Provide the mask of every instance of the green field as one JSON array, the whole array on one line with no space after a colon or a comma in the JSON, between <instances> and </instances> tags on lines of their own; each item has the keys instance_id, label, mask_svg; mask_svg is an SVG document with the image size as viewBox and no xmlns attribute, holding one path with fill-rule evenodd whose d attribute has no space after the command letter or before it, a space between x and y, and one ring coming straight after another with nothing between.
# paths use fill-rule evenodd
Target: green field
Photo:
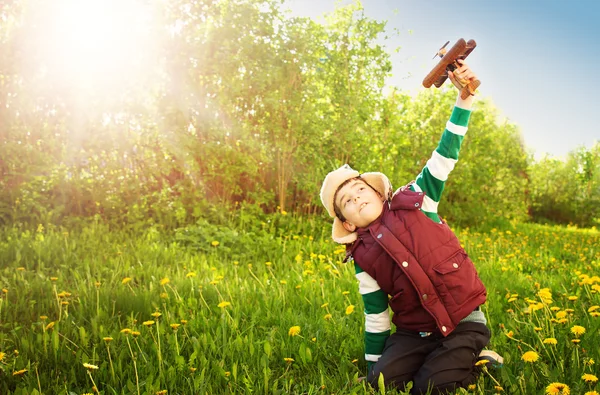
<instances>
[{"instance_id":1,"label":"green field","mask_svg":"<svg viewBox=\"0 0 600 395\"><path fill-rule=\"evenodd\" d=\"M370 393L374 391L356 380L366 372L362 343L362 305L352 264L342 263L343 249L328 240L329 226L276 213L270 220L252 228L241 223L238 230L201 224L168 234L152 228L134 234L111 230L98 225L71 232L39 226L35 231L3 230L0 246L2 297L0 301L0 394L78 394L98 392L102 394L325 393ZM505 356L505 367L482 376L471 393L539 394L553 390L552 383L567 384L571 394L594 393L600 344L598 335L600 324L600 235L599 231L535 225L520 225L512 229L479 233L466 229L456 230L488 288L488 301L484 307L493 335L490 346Z\"/></svg>"}]
</instances>

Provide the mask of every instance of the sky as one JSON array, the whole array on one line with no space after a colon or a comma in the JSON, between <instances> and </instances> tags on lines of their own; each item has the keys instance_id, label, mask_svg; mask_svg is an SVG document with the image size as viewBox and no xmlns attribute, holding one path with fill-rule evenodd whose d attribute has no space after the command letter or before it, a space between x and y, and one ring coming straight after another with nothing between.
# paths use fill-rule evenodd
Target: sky
<instances>
[{"instance_id":1,"label":"sky","mask_svg":"<svg viewBox=\"0 0 600 395\"><path fill-rule=\"evenodd\" d=\"M428 0L362 0L366 17L386 22L386 32L393 33L395 28L400 32L385 42L394 67L389 84L414 94L423 88L421 84L424 77L437 62L431 58L446 41L450 41L449 47L460 38L476 40L477 46L466 60L482 82L478 94L491 100L502 116L520 128L526 148L538 158L546 155L562 158L579 147L591 148L600 138L600 0L456 0L452 1ZM286 6L294 15L308 17L322 22L321 16L334 10L337 2L342 5L351 4L353 0L286 0ZM396 47L402 47L398 53L393 52Z\"/></svg>"}]
</instances>

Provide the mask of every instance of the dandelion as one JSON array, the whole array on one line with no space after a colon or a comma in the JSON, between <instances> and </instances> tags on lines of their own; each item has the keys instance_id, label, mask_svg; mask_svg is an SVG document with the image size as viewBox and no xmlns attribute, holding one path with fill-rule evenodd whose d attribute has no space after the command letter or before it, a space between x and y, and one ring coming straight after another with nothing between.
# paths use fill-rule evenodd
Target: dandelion
<instances>
[{"instance_id":1,"label":"dandelion","mask_svg":"<svg viewBox=\"0 0 600 395\"><path fill-rule=\"evenodd\" d=\"M329 304L330 303L325 303L321 305L321 308L324 308L328 306Z\"/></svg>"},{"instance_id":2,"label":"dandelion","mask_svg":"<svg viewBox=\"0 0 600 395\"><path fill-rule=\"evenodd\" d=\"M218 305L219 308L225 308L231 305L231 303L226 301L222 301L224 302L220 302Z\"/></svg>"},{"instance_id":3,"label":"dandelion","mask_svg":"<svg viewBox=\"0 0 600 395\"><path fill-rule=\"evenodd\" d=\"M131 332L132 336L136 337L140 335L141 333L138 331L133 331Z\"/></svg>"},{"instance_id":4,"label":"dandelion","mask_svg":"<svg viewBox=\"0 0 600 395\"><path fill-rule=\"evenodd\" d=\"M272 264L272 262L265 262L266 267L267 266L271 266Z\"/></svg>"},{"instance_id":5,"label":"dandelion","mask_svg":"<svg viewBox=\"0 0 600 395\"><path fill-rule=\"evenodd\" d=\"M44 315L43 315L39 317L41 319L39 320L45 321L49 318L48 317Z\"/></svg>"},{"instance_id":6,"label":"dandelion","mask_svg":"<svg viewBox=\"0 0 600 395\"><path fill-rule=\"evenodd\" d=\"M132 332L133 331L129 328L125 328L121 330L120 333L127 334L131 334Z\"/></svg>"},{"instance_id":7,"label":"dandelion","mask_svg":"<svg viewBox=\"0 0 600 395\"><path fill-rule=\"evenodd\" d=\"M567 298L571 301L575 301L579 298L576 296L570 296Z\"/></svg>"},{"instance_id":8,"label":"dandelion","mask_svg":"<svg viewBox=\"0 0 600 395\"><path fill-rule=\"evenodd\" d=\"M353 363L359 362L358 361L358 359L354 359L350 362Z\"/></svg>"},{"instance_id":9,"label":"dandelion","mask_svg":"<svg viewBox=\"0 0 600 395\"><path fill-rule=\"evenodd\" d=\"M528 351L524 353L521 358L523 361L531 363L535 362L539 359L539 355L534 351Z\"/></svg>"},{"instance_id":10,"label":"dandelion","mask_svg":"<svg viewBox=\"0 0 600 395\"><path fill-rule=\"evenodd\" d=\"M591 306L590 309L589 307L587 311L589 312L593 312L599 309L600 307L600 306L596 305L593 305L595 306Z\"/></svg>"},{"instance_id":11,"label":"dandelion","mask_svg":"<svg viewBox=\"0 0 600 395\"><path fill-rule=\"evenodd\" d=\"M590 358L585 360L586 365L591 366L595 364L595 362L593 358Z\"/></svg>"},{"instance_id":12,"label":"dandelion","mask_svg":"<svg viewBox=\"0 0 600 395\"><path fill-rule=\"evenodd\" d=\"M151 314L155 319L159 318L162 314L159 312L155 312Z\"/></svg>"},{"instance_id":13,"label":"dandelion","mask_svg":"<svg viewBox=\"0 0 600 395\"><path fill-rule=\"evenodd\" d=\"M349 305L346 309L345 314L348 315L352 314L353 313L355 308L354 305Z\"/></svg>"},{"instance_id":14,"label":"dandelion","mask_svg":"<svg viewBox=\"0 0 600 395\"><path fill-rule=\"evenodd\" d=\"M157 395L166 395L168 392L168 390L160 390L155 393Z\"/></svg>"},{"instance_id":15,"label":"dandelion","mask_svg":"<svg viewBox=\"0 0 600 395\"><path fill-rule=\"evenodd\" d=\"M555 382L553 382L546 387L546 394L555 394L566 395L570 395L570 389L566 384Z\"/></svg>"},{"instance_id":16,"label":"dandelion","mask_svg":"<svg viewBox=\"0 0 600 395\"><path fill-rule=\"evenodd\" d=\"M211 245L214 247L220 246L218 245L220 244L219 241L215 241L217 240L213 241L212 240Z\"/></svg>"},{"instance_id":17,"label":"dandelion","mask_svg":"<svg viewBox=\"0 0 600 395\"><path fill-rule=\"evenodd\" d=\"M83 366L90 371L94 370L98 370L100 368L96 365L95 365L87 363L83 363Z\"/></svg>"},{"instance_id":18,"label":"dandelion","mask_svg":"<svg viewBox=\"0 0 600 395\"><path fill-rule=\"evenodd\" d=\"M293 326L289 328L288 335L293 337L293 336L298 336L301 330L300 326Z\"/></svg>"},{"instance_id":19,"label":"dandelion","mask_svg":"<svg viewBox=\"0 0 600 395\"><path fill-rule=\"evenodd\" d=\"M571 342L575 344L577 344L581 342L581 340L579 339L572 339Z\"/></svg>"},{"instance_id":20,"label":"dandelion","mask_svg":"<svg viewBox=\"0 0 600 395\"><path fill-rule=\"evenodd\" d=\"M544 344L557 345L557 339L555 338L547 338L543 340L543 342Z\"/></svg>"},{"instance_id":21,"label":"dandelion","mask_svg":"<svg viewBox=\"0 0 600 395\"><path fill-rule=\"evenodd\" d=\"M343 290L342 295L348 295L351 293L348 291L344 291Z\"/></svg>"},{"instance_id":22,"label":"dandelion","mask_svg":"<svg viewBox=\"0 0 600 395\"><path fill-rule=\"evenodd\" d=\"M18 371L13 372L12 376L19 376L24 374L24 373L28 371L27 369L23 369Z\"/></svg>"},{"instance_id":23,"label":"dandelion","mask_svg":"<svg viewBox=\"0 0 600 395\"><path fill-rule=\"evenodd\" d=\"M468 385L467 389L470 391L474 391L476 389L476 385L475 384L472 384Z\"/></svg>"},{"instance_id":24,"label":"dandelion","mask_svg":"<svg viewBox=\"0 0 600 395\"><path fill-rule=\"evenodd\" d=\"M186 276L187 278L191 278L196 277L196 273L192 271L192 272L187 273Z\"/></svg>"},{"instance_id":25,"label":"dandelion","mask_svg":"<svg viewBox=\"0 0 600 395\"><path fill-rule=\"evenodd\" d=\"M584 395L600 395L600 393L599 393L596 391L588 391L587 393L586 391Z\"/></svg>"},{"instance_id":26,"label":"dandelion","mask_svg":"<svg viewBox=\"0 0 600 395\"><path fill-rule=\"evenodd\" d=\"M494 387L495 391L498 393L503 392L503 387L497 385L495 386Z\"/></svg>"},{"instance_id":27,"label":"dandelion","mask_svg":"<svg viewBox=\"0 0 600 395\"><path fill-rule=\"evenodd\" d=\"M189 322L187 320L184 319L180 320L180 321L182 325L185 325Z\"/></svg>"},{"instance_id":28,"label":"dandelion","mask_svg":"<svg viewBox=\"0 0 600 395\"><path fill-rule=\"evenodd\" d=\"M579 336L583 335L586 331L586 330L583 326L575 325L571 328L571 331L574 335Z\"/></svg>"},{"instance_id":29,"label":"dandelion","mask_svg":"<svg viewBox=\"0 0 600 395\"><path fill-rule=\"evenodd\" d=\"M143 325L149 327L153 325L154 325L155 321L151 320L147 321L145 321L144 320Z\"/></svg>"},{"instance_id":30,"label":"dandelion","mask_svg":"<svg viewBox=\"0 0 600 395\"><path fill-rule=\"evenodd\" d=\"M56 282L58 279L58 277L50 277L50 280L54 282Z\"/></svg>"},{"instance_id":31,"label":"dandelion","mask_svg":"<svg viewBox=\"0 0 600 395\"><path fill-rule=\"evenodd\" d=\"M6 354L4 352L0 352L0 360L1 362L4 358Z\"/></svg>"},{"instance_id":32,"label":"dandelion","mask_svg":"<svg viewBox=\"0 0 600 395\"><path fill-rule=\"evenodd\" d=\"M229 371L227 371L224 373L226 377L229 377L231 374L231 372Z\"/></svg>"},{"instance_id":33,"label":"dandelion","mask_svg":"<svg viewBox=\"0 0 600 395\"><path fill-rule=\"evenodd\" d=\"M190 367L189 369L191 373L193 373L198 369L194 367Z\"/></svg>"},{"instance_id":34,"label":"dandelion","mask_svg":"<svg viewBox=\"0 0 600 395\"><path fill-rule=\"evenodd\" d=\"M592 374L583 374L582 379L587 383L594 383L598 381L598 377Z\"/></svg>"},{"instance_id":35,"label":"dandelion","mask_svg":"<svg viewBox=\"0 0 600 395\"><path fill-rule=\"evenodd\" d=\"M565 311L560 311L556 314L556 318L559 319L565 318L567 316L567 312Z\"/></svg>"},{"instance_id":36,"label":"dandelion","mask_svg":"<svg viewBox=\"0 0 600 395\"><path fill-rule=\"evenodd\" d=\"M45 328L45 331L47 331L53 328L55 324L54 320L53 322L48 323Z\"/></svg>"},{"instance_id":37,"label":"dandelion","mask_svg":"<svg viewBox=\"0 0 600 395\"><path fill-rule=\"evenodd\" d=\"M292 358L284 358L284 361L288 363L290 363L294 362L294 359Z\"/></svg>"},{"instance_id":38,"label":"dandelion","mask_svg":"<svg viewBox=\"0 0 600 395\"><path fill-rule=\"evenodd\" d=\"M130 277L126 277L122 279L122 284L125 285L129 283L131 280L132 282L132 278Z\"/></svg>"},{"instance_id":39,"label":"dandelion","mask_svg":"<svg viewBox=\"0 0 600 395\"><path fill-rule=\"evenodd\" d=\"M170 281L170 279L166 277L160 280L160 285L163 286L169 283Z\"/></svg>"},{"instance_id":40,"label":"dandelion","mask_svg":"<svg viewBox=\"0 0 600 395\"><path fill-rule=\"evenodd\" d=\"M486 364L490 362L489 360L485 359L481 359L476 362L475 366L481 366Z\"/></svg>"},{"instance_id":41,"label":"dandelion","mask_svg":"<svg viewBox=\"0 0 600 395\"><path fill-rule=\"evenodd\" d=\"M332 317L332 315L330 314L326 314L325 316L324 314L324 319L326 320L330 320Z\"/></svg>"},{"instance_id":42,"label":"dandelion","mask_svg":"<svg viewBox=\"0 0 600 395\"><path fill-rule=\"evenodd\" d=\"M175 331L179 328L180 324L176 323L172 323L174 324L170 324L170 327Z\"/></svg>"},{"instance_id":43,"label":"dandelion","mask_svg":"<svg viewBox=\"0 0 600 395\"><path fill-rule=\"evenodd\" d=\"M280 284L285 285L287 284L287 281L285 280L280 280Z\"/></svg>"},{"instance_id":44,"label":"dandelion","mask_svg":"<svg viewBox=\"0 0 600 395\"><path fill-rule=\"evenodd\" d=\"M108 343L109 342L110 342L114 339L111 337L104 337L103 340Z\"/></svg>"}]
</instances>

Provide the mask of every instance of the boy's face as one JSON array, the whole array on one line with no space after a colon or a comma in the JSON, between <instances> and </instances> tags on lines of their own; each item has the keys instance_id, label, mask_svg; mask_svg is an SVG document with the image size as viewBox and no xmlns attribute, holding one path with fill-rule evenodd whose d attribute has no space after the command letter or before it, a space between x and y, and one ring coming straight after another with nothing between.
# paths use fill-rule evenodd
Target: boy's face
<instances>
[{"instance_id":1,"label":"boy's face","mask_svg":"<svg viewBox=\"0 0 600 395\"><path fill-rule=\"evenodd\" d=\"M381 214L383 207L383 199L381 195L364 182L360 180L353 180L342 187L336 194L334 203L339 208L341 213L346 220L343 224L347 231L353 232L358 228L366 227L377 218Z\"/></svg>"}]
</instances>

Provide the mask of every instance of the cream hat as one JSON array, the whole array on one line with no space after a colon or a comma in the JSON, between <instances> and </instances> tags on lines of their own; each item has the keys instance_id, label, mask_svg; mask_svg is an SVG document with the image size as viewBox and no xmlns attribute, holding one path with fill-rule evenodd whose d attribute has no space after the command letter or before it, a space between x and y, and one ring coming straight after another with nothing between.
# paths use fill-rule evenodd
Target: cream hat
<instances>
[{"instance_id":1,"label":"cream hat","mask_svg":"<svg viewBox=\"0 0 600 395\"><path fill-rule=\"evenodd\" d=\"M341 184L350 179L359 177L388 200L391 195L392 187L390 181L384 174L377 172L372 172L360 174L359 172L353 169L347 164L346 164L327 174L323 182L320 193L320 198L328 213L334 219L333 223L332 236L333 240L341 244L349 244L355 241L357 237L356 232L350 232L344 228L342 221L336 215L334 208L334 198L337 191Z\"/></svg>"}]
</instances>

